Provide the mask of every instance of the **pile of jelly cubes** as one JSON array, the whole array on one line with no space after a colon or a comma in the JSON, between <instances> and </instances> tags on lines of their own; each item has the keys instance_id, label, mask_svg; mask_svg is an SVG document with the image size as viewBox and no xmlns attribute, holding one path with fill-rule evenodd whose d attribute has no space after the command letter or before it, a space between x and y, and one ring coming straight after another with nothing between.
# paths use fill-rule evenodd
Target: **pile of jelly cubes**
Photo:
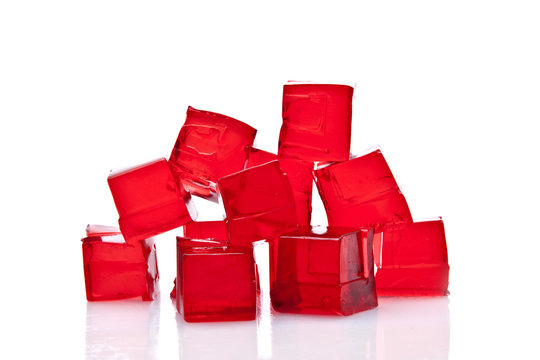
<instances>
[{"instance_id":1,"label":"pile of jelly cubes","mask_svg":"<svg viewBox=\"0 0 540 360\"><path fill-rule=\"evenodd\" d=\"M119 228L89 224L82 246L87 299L91 301L140 297L144 300L153 300L157 293L158 270L153 236L182 226L184 235L177 238L177 276L171 296L175 298L178 311L190 322L208 321L253 320L256 316L256 302L259 286L253 251L254 242L268 242L271 304L276 312L348 315L376 307L378 296L438 296L447 294L449 269L443 220L414 222L406 202L380 149L359 157L350 157L353 87L346 85L290 82L283 86L283 118L277 155L253 147L257 129L231 117L190 107L170 156L127 169L111 172L108 182L119 216ZM224 220L197 222L190 196L200 197L223 204L225 216ZM310 226L313 181L325 207L329 227Z\"/></svg>"}]
</instances>

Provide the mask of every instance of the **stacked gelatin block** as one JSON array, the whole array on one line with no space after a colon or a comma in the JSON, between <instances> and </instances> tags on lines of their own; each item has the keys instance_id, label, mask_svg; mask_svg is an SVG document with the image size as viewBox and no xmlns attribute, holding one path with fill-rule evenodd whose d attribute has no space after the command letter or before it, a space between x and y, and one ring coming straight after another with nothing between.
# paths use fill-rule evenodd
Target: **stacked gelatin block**
<instances>
[{"instance_id":1,"label":"stacked gelatin block","mask_svg":"<svg viewBox=\"0 0 540 360\"><path fill-rule=\"evenodd\" d=\"M88 301L140 297L145 300L153 300L158 273L152 236L183 226L183 236L177 238L177 279L171 296L176 298L177 308L187 322L249 320L255 319L258 282L252 244L263 240L268 242L272 307L279 312L348 315L376 307L378 296L447 295L449 269L443 220L414 222L406 200L380 150L376 150L360 157L350 157L353 87L335 84L289 83L283 87L283 118L277 155L254 147L256 129L231 117L190 107L169 159L163 158L124 170L112 172L108 181L119 215L120 230L92 226L83 242L84 265ZM191 204L191 195L223 204L224 219L196 222L196 211ZM311 211L313 180L323 202L329 222L329 227L311 226Z\"/></svg>"}]
</instances>

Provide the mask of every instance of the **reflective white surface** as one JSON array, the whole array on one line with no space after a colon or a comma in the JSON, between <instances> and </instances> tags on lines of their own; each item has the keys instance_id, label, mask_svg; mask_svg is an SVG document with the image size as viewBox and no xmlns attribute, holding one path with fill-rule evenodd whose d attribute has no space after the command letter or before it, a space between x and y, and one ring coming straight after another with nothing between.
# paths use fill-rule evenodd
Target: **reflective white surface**
<instances>
[{"instance_id":1,"label":"reflective white surface","mask_svg":"<svg viewBox=\"0 0 540 360\"><path fill-rule=\"evenodd\" d=\"M449 298L436 298L382 298L377 309L347 317L313 316L271 313L267 299L262 298L258 321L218 323L187 323L177 314L173 304L168 298L149 303L131 301L88 303L86 309L85 337L86 359L110 358L153 359L164 353L190 359L239 359L301 358L312 359L346 359L350 358L367 359L448 359L450 341ZM176 322L176 329L165 326L159 322L166 316ZM159 342L168 338L166 345ZM163 332L176 330L168 335Z\"/></svg>"}]
</instances>

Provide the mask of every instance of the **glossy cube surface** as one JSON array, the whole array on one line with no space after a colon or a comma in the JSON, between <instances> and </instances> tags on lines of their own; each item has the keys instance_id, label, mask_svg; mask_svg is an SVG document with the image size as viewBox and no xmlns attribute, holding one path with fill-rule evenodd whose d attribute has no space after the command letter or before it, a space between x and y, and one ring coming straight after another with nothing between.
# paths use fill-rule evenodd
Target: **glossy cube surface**
<instances>
[{"instance_id":1,"label":"glossy cube surface","mask_svg":"<svg viewBox=\"0 0 540 360\"><path fill-rule=\"evenodd\" d=\"M131 243L174 229L192 221L186 202L189 197L182 189L178 187L172 175L166 160L163 158L124 170L113 172L108 176L108 182L119 216L119 225L126 242Z\"/></svg>"},{"instance_id":2,"label":"glossy cube surface","mask_svg":"<svg viewBox=\"0 0 540 360\"><path fill-rule=\"evenodd\" d=\"M187 322L193 322L251 320L255 319L256 310L255 267L253 257L253 251L251 247L233 246L225 246L219 242L207 240L196 240L178 237L177 242L177 283L178 289L176 295L177 308Z\"/></svg>"},{"instance_id":3,"label":"glossy cube surface","mask_svg":"<svg viewBox=\"0 0 540 360\"><path fill-rule=\"evenodd\" d=\"M352 101L354 88L346 85L322 84L300 84L290 83L283 86L283 107L282 112L283 122L280 134L278 156L283 157L291 157L309 161L343 161L349 158L351 137Z\"/></svg>"},{"instance_id":4,"label":"glossy cube surface","mask_svg":"<svg viewBox=\"0 0 540 360\"><path fill-rule=\"evenodd\" d=\"M252 242L272 238L280 234L297 228L297 219L294 199L290 183L286 176L282 171L277 160L247 169L220 179L218 183L221 196L227 217L227 223L229 231L229 240L230 244L248 245Z\"/></svg>"},{"instance_id":5,"label":"glossy cube surface","mask_svg":"<svg viewBox=\"0 0 540 360\"><path fill-rule=\"evenodd\" d=\"M154 240L148 239L131 244L126 244L118 229L115 230L109 227L89 226L86 237L82 241L83 260L87 300L92 301L122 299L140 297L144 300L153 300L157 294L157 282L159 278Z\"/></svg>"},{"instance_id":6,"label":"glossy cube surface","mask_svg":"<svg viewBox=\"0 0 540 360\"><path fill-rule=\"evenodd\" d=\"M271 296L273 306L278 311L284 312L347 315L377 307L377 302L374 275L372 247L373 243L373 230L335 227L301 227L296 231L287 233L280 236L275 280L272 285Z\"/></svg>"},{"instance_id":7,"label":"glossy cube surface","mask_svg":"<svg viewBox=\"0 0 540 360\"><path fill-rule=\"evenodd\" d=\"M449 269L444 225L442 220L397 224L385 227L384 231L375 236L374 247L375 261L377 268L376 276L377 292L379 296L427 296L446 295L449 281Z\"/></svg>"},{"instance_id":8,"label":"glossy cube surface","mask_svg":"<svg viewBox=\"0 0 540 360\"><path fill-rule=\"evenodd\" d=\"M228 243L228 230L226 222L224 221L197 221L191 222L183 226L184 232L184 237L188 238L199 239L212 239L224 243Z\"/></svg>"},{"instance_id":9,"label":"glossy cube surface","mask_svg":"<svg viewBox=\"0 0 540 360\"><path fill-rule=\"evenodd\" d=\"M287 176L292 188L296 209L298 222L300 226L310 226L312 205L313 169L313 163L311 162L290 158L278 158L277 155L261 150L252 148L248 160L246 167L248 168L266 163L275 160L279 160L280 166L282 170Z\"/></svg>"},{"instance_id":10,"label":"glossy cube surface","mask_svg":"<svg viewBox=\"0 0 540 360\"><path fill-rule=\"evenodd\" d=\"M386 224L398 222L412 222L412 217L408 205L395 180L380 150L376 150L366 155L346 161L329 165L315 170L315 180L320 195L326 210L329 225L334 226L365 227L372 227L378 230L382 229Z\"/></svg>"},{"instance_id":11,"label":"glossy cube surface","mask_svg":"<svg viewBox=\"0 0 540 360\"><path fill-rule=\"evenodd\" d=\"M257 131L250 126L236 119L217 113L195 109L192 107L188 107L186 119L181 129L171 154L169 161L175 177L181 182L186 190L193 194L216 201L216 183L219 178L243 169L248 155L248 149L253 143Z\"/></svg>"}]
</instances>

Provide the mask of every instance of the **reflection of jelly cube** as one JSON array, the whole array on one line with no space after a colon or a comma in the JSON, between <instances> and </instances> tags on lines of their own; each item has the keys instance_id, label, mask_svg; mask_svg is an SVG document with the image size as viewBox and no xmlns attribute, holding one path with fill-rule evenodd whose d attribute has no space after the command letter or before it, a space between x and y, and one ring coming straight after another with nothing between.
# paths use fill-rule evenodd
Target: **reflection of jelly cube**
<instances>
[{"instance_id":1,"label":"reflection of jelly cube","mask_svg":"<svg viewBox=\"0 0 540 360\"><path fill-rule=\"evenodd\" d=\"M86 238L82 239L83 260L87 299L91 301L102 300L110 300L140 297L144 300L153 300L157 292L157 283L159 276L154 242L151 238L131 244L126 244L119 230L115 231L108 227L89 227Z\"/></svg>"},{"instance_id":2,"label":"reflection of jelly cube","mask_svg":"<svg viewBox=\"0 0 540 360\"><path fill-rule=\"evenodd\" d=\"M315 171L315 181L327 213L329 225L334 226L369 227L382 228L386 223L403 222L411 222L412 218L407 203L396 182L380 150L376 150L364 156L320 168Z\"/></svg>"},{"instance_id":3,"label":"reflection of jelly cube","mask_svg":"<svg viewBox=\"0 0 540 360\"><path fill-rule=\"evenodd\" d=\"M372 243L374 230L332 227L327 228L317 227L301 227L298 231L290 232L280 236L276 274L276 279L272 285L272 303L276 311L302 313L315 313L348 315L375 307L377 303L373 267Z\"/></svg>"},{"instance_id":4,"label":"reflection of jelly cube","mask_svg":"<svg viewBox=\"0 0 540 360\"><path fill-rule=\"evenodd\" d=\"M199 222L192 222L187 224L183 226L184 232L184 237L188 238L197 239L211 239L225 243L227 243L228 239L228 230L227 225L225 221L201 221Z\"/></svg>"},{"instance_id":5,"label":"reflection of jelly cube","mask_svg":"<svg viewBox=\"0 0 540 360\"><path fill-rule=\"evenodd\" d=\"M150 237L183 225L192 220L185 202L185 195L181 189L177 187L166 160L164 158L140 165L129 169L111 173L107 179L120 217L119 222L121 231L127 242L132 242Z\"/></svg>"},{"instance_id":6,"label":"reflection of jelly cube","mask_svg":"<svg viewBox=\"0 0 540 360\"><path fill-rule=\"evenodd\" d=\"M374 243L375 262L377 267L376 279L378 296L400 296L443 295L447 294L449 270L445 235L444 226L442 220L390 225L385 227L383 232L376 235Z\"/></svg>"},{"instance_id":7,"label":"reflection of jelly cube","mask_svg":"<svg viewBox=\"0 0 540 360\"><path fill-rule=\"evenodd\" d=\"M186 121L180 131L169 160L174 175L190 193L216 200L215 184L219 178L243 169L247 158L248 147L252 145L257 131L250 126L233 118L213 112L198 110L188 106Z\"/></svg>"},{"instance_id":8,"label":"reflection of jelly cube","mask_svg":"<svg viewBox=\"0 0 540 360\"><path fill-rule=\"evenodd\" d=\"M273 161L265 164L247 169L220 179L218 183L227 218L226 220L229 228L229 240L231 244L238 244L245 245L255 241L272 238L284 232L292 230L297 227L296 209L290 184L286 176L281 170L278 161Z\"/></svg>"},{"instance_id":9,"label":"reflection of jelly cube","mask_svg":"<svg viewBox=\"0 0 540 360\"><path fill-rule=\"evenodd\" d=\"M319 84L292 84L284 85L283 94L283 124L280 132L278 153L280 157L292 157L310 161L343 161L349 158L351 131L353 87L343 85Z\"/></svg>"},{"instance_id":10,"label":"reflection of jelly cube","mask_svg":"<svg viewBox=\"0 0 540 360\"><path fill-rule=\"evenodd\" d=\"M282 170L287 176L290 182L295 202L298 222L300 226L306 226L310 225L311 215L312 188L313 184L313 163L297 159L287 158L279 158L280 166ZM263 164L278 159L277 155L261 150L252 148L247 163L247 168Z\"/></svg>"},{"instance_id":11,"label":"reflection of jelly cube","mask_svg":"<svg viewBox=\"0 0 540 360\"><path fill-rule=\"evenodd\" d=\"M176 300L178 310L188 322L251 320L255 319L256 307L255 271L252 248L239 246L225 246L219 242L207 240L194 240L178 237L177 242L177 282L178 288Z\"/></svg>"}]
</instances>

